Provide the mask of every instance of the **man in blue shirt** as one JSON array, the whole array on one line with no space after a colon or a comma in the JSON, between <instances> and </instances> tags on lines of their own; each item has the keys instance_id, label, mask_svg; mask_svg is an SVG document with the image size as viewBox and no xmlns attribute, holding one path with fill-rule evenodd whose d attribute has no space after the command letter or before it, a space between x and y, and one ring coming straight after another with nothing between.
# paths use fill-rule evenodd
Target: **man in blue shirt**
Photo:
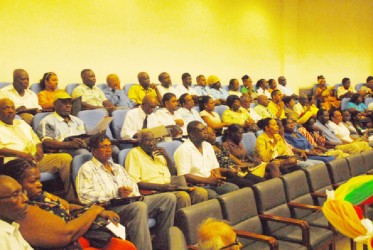
<instances>
[{"instance_id":1,"label":"man in blue shirt","mask_svg":"<svg viewBox=\"0 0 373 250\"><path fill-rule=\"evenodd\" d=\"M115 107L128 108L133 108L135 105L135 103L127 97L124 91L120 87L120 81L119 77L115 74L109 74L106 79L106 80L108 87L103 90L104 93L107 98Z\"/></svg>"}]
</instances>

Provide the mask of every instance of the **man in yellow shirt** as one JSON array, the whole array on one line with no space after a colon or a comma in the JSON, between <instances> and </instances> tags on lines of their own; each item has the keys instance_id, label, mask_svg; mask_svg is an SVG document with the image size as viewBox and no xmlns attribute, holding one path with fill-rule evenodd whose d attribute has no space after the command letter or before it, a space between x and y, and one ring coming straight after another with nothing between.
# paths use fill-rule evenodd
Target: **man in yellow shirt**
<instances>
[{"instance_id":1,"label":"man in yellow shirt","mask_svg":"<svg viewBox=\"0 0 373 250\"><path fill-rule=\"evenodd\" d=\"M283 100L282 102L283 95L280 90L276 90L273 90L271 94L272 99L273 100L269 102L268 107L269 112L273 115L278 119L282 119L286 118L286 117L284 109L285 106Z\"/></svg>"},{"instance_id":2,"label":"man in yellow shirt","mask_svg":"<svg viewBox=\"0 0 373 250\"><path fill-rule=\"evenodd\" d=\"M150 83L150 79L148 74L145 72L140 72L137 77L139 82L139 85L134 85L130 88L128 93L128 97L137 104L142 104L142 101L145 96L148 95L156 97L159 103L163 102L162 101L162 97L159 91L154 83Z\"/></svg>"}]
</instances>

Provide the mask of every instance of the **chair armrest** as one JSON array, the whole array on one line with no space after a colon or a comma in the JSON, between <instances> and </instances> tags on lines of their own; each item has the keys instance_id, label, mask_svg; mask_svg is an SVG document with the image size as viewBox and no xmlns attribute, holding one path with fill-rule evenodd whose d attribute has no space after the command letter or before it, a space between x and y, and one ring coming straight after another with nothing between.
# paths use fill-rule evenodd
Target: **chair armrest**
<instances>
[{"instance_id":1,"label":"chair armrest","mask_svg":"<svg viewBox=\"0 0 373 250\"><path fill-rule=\"evenodd\" d=\"M327 197L326 193L314 192L312 192L311 195L312 197L327 198Z\"/></svg>"},{"instance_id":2,"label":"chair armrest","mask_svg":"<svg viewBox=\"0 0 373 250\"><path fill-rule=\"evenodd\" d=\"M305 221L292 218L288 218L284 217L271 215L267 214L260 214L259 217L262 220L270 221L275 222L297 226L302 230L302 239L303 245L305 245L308 249L310 245L310 233L309 231L310 227L308 223L308 222Z\"/></svg>"},{"instance_id":3,"label":"chair armrest","mask_svg":"<svg viewBox=\"0 0 373 250\"><path fill-rule=\"evenodd\" d=\"M292 208L307 209L307 210L320 211L322 210L322 207L320 206L318 206L306 204L292 202L288 202L288 206Z\"/></svg>"},{"instance_id":4,"label":"chair armrest","mask_svg":"<svg viewBox=\"0 0 373 250\"><path fill-rule=\"evenodd\" d=\"M238 237L239 237L256 240L256 241L260 241L265 243L269 246L270 250L278 250L278 244L277 240L273 237L268 236L260 234L250 232L241 230L234 230Z\"/></svg>"}]
</instances>

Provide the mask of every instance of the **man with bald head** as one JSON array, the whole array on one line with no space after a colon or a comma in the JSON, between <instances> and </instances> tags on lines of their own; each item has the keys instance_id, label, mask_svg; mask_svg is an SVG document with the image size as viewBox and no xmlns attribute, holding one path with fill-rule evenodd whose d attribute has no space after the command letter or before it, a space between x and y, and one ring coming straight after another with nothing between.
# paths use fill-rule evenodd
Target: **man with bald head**
<instances>
[{"instance_id":1,"label":"man with bald head","mask_svg":"<svg viewBox=\"0 0 373 250\"><path fill-rule=\"evenodd\" d=\"M138 104L142 104L143 98L147 95L149 95L157 98L158 103L161 103L162 99L162 97L157 87L154 83L150 83L150 80L149 75L145 72L139 72L137 76L139 83L139 85L134 85L129 89L128 96L131 100Z\"/></svg>"},{"instance_id":2,"label":"man with bald head","mask_svg":"<svg viewBox=\"0 0 373 250\"><path fill-rule=\"evenodd\" d=\"M141 129L148 128L152 128L161 125L154 111L158 104L156 97L152 95L146 95L142 100L142 105L138 108L133 109L127 112L120 135L122 139L133 139L137 138L137 134Z\"/></svg>"},{"instance_id":3,"label":"man with bald head","mask_svg":"<svg viewBox=\"0 0 373 250\"><path fill-rule=\"evenodd\" d=\"M27 213L27 203L28 199L26 194L23 191L21 185L17 181L10 177L4 175L0 175L0 243L0 249L5 250L11 250L15 249L24 250L29 250L33 249L24 239L21 234L19 230L19 224L13 221L22 219Z\"/></svg>"},{"instance_id":4,"label":"man with bald head","mask_svg":"<svg viewBox=\"0 0 373 250\"><path fill-rule=\"evenodd\" d=\"M127 97L123 89L121 89L120 85L120 81L119 77L115 74L109 74L106 79L106 80L108 87L103 90L104 93L106 97L114 106L124 108L133 108L135 105L135 103Z\"/></svg>"},{"instance_id":5,"label":"man with bald head","mask_svg":"<svg viewBox=\"0 0 373 250\"><path fill-rule=\"evenodd\" d=\"M39 104L37 95L32 91L28 89L29 85L29 78L28 74L25 70L21 69L16 69L13 73L13 84L2 88L0 91L0 98L7 98L11 99L14 103L16 109L16 113L18 113L20 117L30 125L34 116L26 111L29 109L36 109L40 112L42 108Z\"/></svg>"},{"instance_id":6,"label":"man with bald head","mask_svg":"<svg viewBox=\"0 0 373 250\"><path fill-rule=\"evenodd\" d=\"M58 173L64 185L64 189L66 193L66 199L70 200L75 198L74 192L70 180L70 170L72 158L69 154L64 153L50 154L44 154L42 144L32 128L22 120L15 119L15 108L13 102L9 99L5 98L0 100L0 155L3 155L6 162L15 158L18 158L30 161L35 161L42 172Z\"/></svg>"},{"instance_id":7,"label":"man with bald head","mask_svg":"<svg viewBox=\"0 0 373 250\"><path fill-rule=\"evenodd\" d=\"M164 94L169 93L175 94L176 93L176 89L172 86L172 81L170 76L167 72L163 72L159 74L158 79L161 84L162 85L157 86L158 89L160 93L163 99Z\"/></svg>"},{"instance_id":8,"label":"man with bald head","mask_svg":"<svg viewBox=\"0 0 373 250\"><path fill-rule=\"evenodd\" d=\"M73 90L72 97L75 98L82 97L82 109L93 109L104 108L110 112L114 110L115 106L108 100L102 90L95 85L96 79L94 72L90 69L85 69L81 71L81 76L83 83L78 86Z\"/></svg>"},{"instance_id":9,"label":"man with bald head","mask_svg":"<svg viewBox=\"0 0 373 250\"><path fill-rule=\"evenodd\" d=\"M274 115L270 112L268 108L269 102L268 97L265 95L259 95L257 99L258 105L256 105L254 109L258 115L259 115L263 118L262 119L269 117L272 118L276 118L275 115Z\"/></svg>"}]
</instances>

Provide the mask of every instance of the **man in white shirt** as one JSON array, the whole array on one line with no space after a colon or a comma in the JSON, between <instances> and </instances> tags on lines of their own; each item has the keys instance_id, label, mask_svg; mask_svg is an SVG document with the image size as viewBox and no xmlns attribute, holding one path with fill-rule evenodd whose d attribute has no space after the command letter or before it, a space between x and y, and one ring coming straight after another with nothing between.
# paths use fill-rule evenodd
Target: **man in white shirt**
<instances>
[{"instance_id":1,"label":"man in white shirt","mask_svg":"<svg viewBox=\"0 0 373 250\"><path fill-rule=\"evenodd\" d=\"M206 125L206 124L201 117L198 112L194 109L193 110L194 105L194 101L192 96L188 94L184 94L180 96L179 101L181 108L179 108L176 112L176 114L181 116L184 121L184 125L182 129L184 133L182 134L186 135L186 128L189 122L196 120L201 122L202 124Z\"/></svg>"},{"instance_id":2,"label":"man in white shirt","mask_svg":"<svg viewBox=\"0 0 373 250\"><path fill-rule=\"evenodd\" d=\"M29 78L28 74L25 70L21 69L16 69L13 73L13 84L5 87L0 90L0 98L8 98L13 101L16 109L16 113L30 126L34 115L26 111L29 109L37 109L36 112L40 112L42 108L39 104L37 95L32 91L28 89L29 85Z\"/></svg>"},{"instance_id":3,"label":"man in white shirt","mask_svg":"<svg viewBox=\"0 0 373 250\"><path fill-rule=\"evenodd\" d=\"M240 109L244 110L249 113L250 117L256 122L257 122L263 118L256 112L254 108L251 108L251 97L250 95L246 93L247 94L242 94L240 97L241 107Z\"/></svg>"},{"instance_id":4,"label":"man in white shirt","mask_svg":"<svg viewBox=\"0 0 373 250\"><path fill-rule=\"evenodd\" d=\"M167 126L173 125L177 125L178 126L174 129L180 128L179 132L183 132L181 130L184 126L184 122L183 118L179 114L175 112L178 107L178 102L176 98L176 95L172 93L167 93L163 96L162 103L164 107L160 109L155 112L158 119L159 123L164 125Z\"/></svg>"},{"instance_id":5,"label":"man in white shirt","mask_svg":"<svg viewBox=\"0 0 373 250\"><path fill-rule=\"evenodd\" d=\"M285 86L287 85L286 78L284 76L280 76L279 78L278 76L278 81L279 85L277 85L277 88L286 96L290 96L294 95L294 94L293 90L288 87Z\"/></svg>"},{"instance_id":6,"label":"man in white shirt","mask_svg":"<svg viewBox=\"0 0 373 250\"><path fill-rule=\"evenodd\" d=\"M158 79L161 84L157 86L158 89L161 97L162 97L167 93L171 93L176 94L176 90L175 87L172 86L172 81L170 76L167 72L163 72L159 74Z\"/></svg>"},{"instance_id":7,"label":"man in white shirt","mask_svg":"<svg viewBox=\"0 0 373 250\"><path fill-rule=\"evenodd\" d=\"M207 128L200 121L193 121L188 124L187 131L190 139L186 141L174 152L174 157L177 170L178 176L184 176L187 182L201 186L207 190L209 199L216 198L218 195L234 191L238 189L236 185L225 181L220 172L219 164L216 158L213 147L206 141L207 137Z\"/></svg>"},{"instance_id":8,"label":"man in white shirt","mask_svg":"<svg viewBox=\"0 0 373 250\"><path fill-rule=\"evenodd\" d=\"M28 199L26 194L22 191L22 187L17 181L12 178L8 176L0 175L0 250L30 250L34 249L25 241L19 230L19 224L13 221L17 220L21 220L26 214L28 205L27 204Z\"/></svg>"},{"instance_id":9,"label":"man in white shirt","mask_svg":"<svg viewBox=\"0 0 373 250\"><path fill-rule=\"evenodd\" d=\"M182 82L181 86L180 84L176 86L176 95L178 98L183 94L187 93L191 95L195 99L199 98L198 97L198 95L194 88L192 86L192 79L190 74L188 73L183 73L182 76Z\"/></svg>"},{"instance_id":10,"label":"man in white shirt","mask_svg":"<svg viewBox=\"0 0 373 250\"><path fill-rule=\"evenodd\" d=\"M198 75L196 78L196 80L197 86L194 88L198 96L205 96L209 95L209 86L207 86L207 81L205 76L203 75Z\"/></svg>"}]
</instances>

